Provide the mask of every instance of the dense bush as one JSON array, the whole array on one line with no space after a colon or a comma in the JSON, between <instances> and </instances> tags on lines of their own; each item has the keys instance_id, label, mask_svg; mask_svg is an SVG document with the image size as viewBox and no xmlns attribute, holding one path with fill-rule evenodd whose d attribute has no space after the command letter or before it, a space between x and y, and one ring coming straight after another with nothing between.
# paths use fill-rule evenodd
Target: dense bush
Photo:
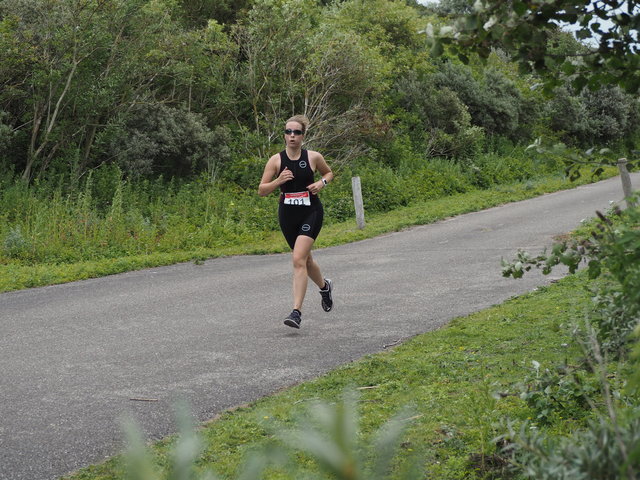
<instances>
[{"instance_id":1,"label":"dense bush","mask_svg":"<svg viewBox=\"0 0 640 480\"><path fill-rule=\"evenodd\" d=\"M192 112L163 105L142 105L133 109L130 117L125 124L110 135L108 152L131 177L143 176L189 177L198 172L207 172L213 178L218 168L228 162L230 155L229 146L229 131L223 127L212 130L207 127L203 116Z\"/></svg>"},{"instance_id":2,"label":"dense bush","mask_svg":"<svg viewBox=\"0 0 640 480\"><path fill-rule=\"evenodd\" d=\"M607 87L596 91L584 90L577 94L568 86L555 88L553 96L545 108L545 113L549 118L550 126L561 135L562 140L583 146L606 145L614 145L626 139L632 140L638 133L639 104L637 98L625 93L618 87Z\"/></svg>"},{"instance_id":3,"label":"dense bush","mask_svg":"<svg viewBox=\"0 0 640 480\"><path fill-rule=\"evenodd\" d=\"M618 87L610 87L594 91L586 89L582 91L580 95L589 119L589 140L592 145L606 145L627 138L637 131L638 125L634 122L638 121L638 99L625 93Z\"/></svg>"},{"instance_id":4,"label":"dense bush","mask_svg":"<svg viewBox=\"0 0 640 480\"><path fill-rule=\"evenodd\" d=\"M395 87L396 95L396 101L402 110L395 115L402 121L401 130L407 132L412 140L415 149L423 149L425 155L431 157L442 157L462 159L472 157L480 150L484 136L482 130L471 125L471 118L467 108L453 91L446 87L436 89L430 77L420 78L412 71L404 77L399 79Z\"/></svg>"},{"instance_id":5,"label":"dense bush","mask_svg":"<svg viewBox=\"0 0 640 480\"><path fill-rule=\"evenodd\" d=\"M444 62L438 72L432 75L432 80L439 89L446 88L451 89L467 107L471 117L472 124L483 128L486 134L504 136L513 140L520 140L527 139L531 132L527 130L527 126L533 125L537 120L537 110L532 106L533 101L522 95L514 83L496 68L489 68L478 73L474 73L470 67L450 62Z\"/></svg>"},{"instance_id":6,"label":"dense bush","mask_svg":"<svg viewBox=\"0 0 640 480\"><path fill-rule=\"evenodd\" d=\"M129 182L124 180L117 169L106 167L89 176L79 194L65 195L62 189L55 190L52 196L42 195L20 181L3 190L0 196L0 206L6 208L0 222L0 236L3 240L3 256L29 263L73 262L101 258L110 258L155 252L212 248L249 241L254 235L277 228L274 202L257 196L254 189L246 191L232 184L210 184L206 180L187 183ZM100 194L94 196L94 189Z\"/></svg>"},{"instance_id":7,"label":"dense bush","mask_svg":"<svg viewBox=\"0 0 640 480\"><path fill-rule=\"evenodd\" d=\"M463 168L459 163L444 159L433 159L424 163L423 166L404 176L406 188L415 194L418 199L433 199L465 192L473 189L469 177L465 173Z\"/></svg>"},{"instance_id":8,"label":"dense bush","mask_svg":"<svg viewBox=\"0 0 640 480\"><path fill-rule=\"evenodd\" d=\"M571 438L552 438L542 435L535 430L527 430L528 425L524 425L521 431L517 432L512 431L509 439L515 442L512 446L515 450L515 462L521 466L524 477L539 480L612 480L637 478L638 469L640 458L638 454L640 446L640 418L622 418L618 424L602 420L590 421L588 428L577 431Z\"/></svg>"}]
</instances>

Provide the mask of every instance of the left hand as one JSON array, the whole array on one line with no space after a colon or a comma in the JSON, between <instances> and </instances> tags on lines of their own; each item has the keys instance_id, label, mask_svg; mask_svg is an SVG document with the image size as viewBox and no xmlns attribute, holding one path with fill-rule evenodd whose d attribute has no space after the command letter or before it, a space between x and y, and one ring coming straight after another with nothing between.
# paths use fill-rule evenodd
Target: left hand
<instances>
[{"instance_id":1,"label":"left hand","mask_svg":"<svg viewBox=\"0 0 640 480\"><path fill-rule=\"evenodd\" d=\"M322 181L318 181L313 183L308 186L307 187L307 191L308 189L310 193L314 195L317 195L320 190L324 187L324 183Z\"/></svg>"}]
</instances>

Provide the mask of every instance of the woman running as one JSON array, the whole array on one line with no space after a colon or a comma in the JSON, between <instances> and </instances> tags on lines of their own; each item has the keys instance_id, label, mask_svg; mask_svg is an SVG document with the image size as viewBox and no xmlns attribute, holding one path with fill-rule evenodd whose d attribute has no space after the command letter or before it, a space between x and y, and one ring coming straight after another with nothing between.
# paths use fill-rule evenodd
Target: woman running
<instances>
[{"instance_id":1,"label":"woman running","mask_svg":"<svg viewBox=\"0 0 640 480\"><path fill-rule=\"evenodd\" d=\"M323 208L317 194L333 179L333 173L324 158L320 153L302 148L309 121L304 115L297 115L286 121L284 136L286 146L285 150L272 156L266 164L258 191L260 196L266 196L280 187L280 196L278 213L279 223L283 234L293 253L293 310L284 321L285 325L295 328L300 328L301 320L301 311L307 287L307 279L310 278L320 289L322 309L328 313L333 307L331 280L323 277L319 265L312 257L311 249L321 229L323 221ZM320 180L314 182L314 175L317 170L321 176Z\"/></svg>"}]
</instances>

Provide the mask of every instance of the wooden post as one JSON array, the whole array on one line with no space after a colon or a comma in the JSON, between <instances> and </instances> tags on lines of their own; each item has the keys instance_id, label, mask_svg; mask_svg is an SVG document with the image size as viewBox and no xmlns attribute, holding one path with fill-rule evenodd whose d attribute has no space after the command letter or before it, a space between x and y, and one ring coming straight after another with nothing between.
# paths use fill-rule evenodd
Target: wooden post
<instances>
[{"instance_id":1,"label":"wooden post","mask_svg":"<svg viewBox=\"0 0 640 480\"><path fill-rule=\"evenodd\" d=\"M352 187L354 203L356 215L356 219L357 223L359 229L364 229L365 223L364 211L362 194L361 187L360 177L352 177Z\"/></svg>"},{"instance_id":2,"label":"wooden post","mask_svg":"<svg viewBox=\"0 0 640 480\"><path fill-rule=\"evenodd\" d=\"M635 203L632 198L633 193L630 176L627 167L627 158L619 158L617 163L620 173L622 184L624 197L625 197L628 208L635 206Z\"/></svg>"}]
</instances>

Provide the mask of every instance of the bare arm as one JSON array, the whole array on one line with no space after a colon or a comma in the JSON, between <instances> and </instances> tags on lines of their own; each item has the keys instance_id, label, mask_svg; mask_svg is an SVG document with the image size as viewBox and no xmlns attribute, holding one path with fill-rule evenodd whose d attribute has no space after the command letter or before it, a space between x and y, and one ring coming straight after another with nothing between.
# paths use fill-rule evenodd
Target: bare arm
<instances>
[{"instance_id":1,"label":"bare arm","mask_svg":"<svg viewBox=\"0 0 640 480\"><path fill-rule=\"evenodd\" d=\"M278 175L278 171L280 167L280 159L279 155L273 155L268 161L265 167L260 184L258 188L258 194L261 196L268 196L281 185L292 179L293 175L292 171L286 168Z\"/></svg>"},{"instance_id":2,"label":"bare arm","mask_svg":"<svg viewBox=\"0 0 640 480\"><path fill-rule=\"evenodd\" d=\"M321 179L313 183L307 187L309 191L313 194L317 194L325 185L325 180L327 184L332 181L334 177L333 173L331 169L321 154L317 152L309 152L310 156L310 160L313 166L315 163L315 168L321 175Z\"/></svg>"}]
</instances>

